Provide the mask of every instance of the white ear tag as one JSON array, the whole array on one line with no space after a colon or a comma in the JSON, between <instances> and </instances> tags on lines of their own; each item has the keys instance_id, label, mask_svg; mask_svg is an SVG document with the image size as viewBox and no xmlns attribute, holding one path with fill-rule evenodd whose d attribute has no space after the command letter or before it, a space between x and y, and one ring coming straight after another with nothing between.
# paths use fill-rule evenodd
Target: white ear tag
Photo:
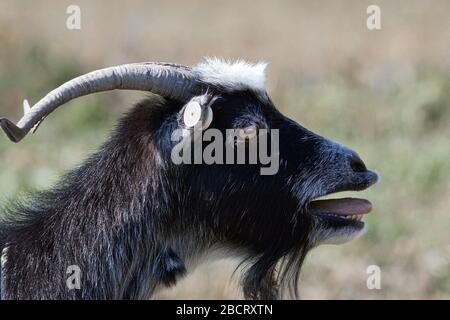
<instances>
[{"instance_id":1,"label":"white ear tag","mask_svg":"<svg viewBox=\"0 0 450 320\"><path fill-rule=\"evenodd\" d=\"M195 101L192 101L188 103L188 104L185 108L183 116L183 120L186 127L189 128L193 127L201 120L202 116L202 109L199 103Z\"/></svg>"}]
</instances>

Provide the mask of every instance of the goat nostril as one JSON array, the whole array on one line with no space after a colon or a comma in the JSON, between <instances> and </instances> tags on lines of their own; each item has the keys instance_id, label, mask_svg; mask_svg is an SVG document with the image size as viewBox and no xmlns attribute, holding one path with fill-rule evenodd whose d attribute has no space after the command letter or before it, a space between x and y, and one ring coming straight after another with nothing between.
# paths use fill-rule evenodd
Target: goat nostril
<instances>
[{"instance_id":1,"label":"goat nostril","mask_svg":"<svg viewBox=\"0 0 450 320\"><path fill-rule=\"evenodd\" d=\"M367 171L367 167L366 166L360 157L356 154L352 154L349 158L350 166L354 172L363 172Z\"/></svg>"}]
</instances>

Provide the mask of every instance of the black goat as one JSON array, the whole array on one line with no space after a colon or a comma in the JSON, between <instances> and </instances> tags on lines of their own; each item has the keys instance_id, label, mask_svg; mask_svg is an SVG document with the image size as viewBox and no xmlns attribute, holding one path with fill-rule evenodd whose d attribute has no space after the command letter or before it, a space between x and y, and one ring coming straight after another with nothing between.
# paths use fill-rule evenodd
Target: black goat
<instances>
[{"instance_id":1,"label":"black goat","mask_svg":"<svg viewBox=\"0 0 450 320\"><path fill-rule=\"evenodd\" d=\"M147 299L161 286L174 284L177 278L189 271L202 256L214 251L221 251L226 255L237 255L242 258L243 289L246 299L278 299L287 288L296 298L298 275L307 251L320 243L338 243L347 241L361 233L365 225L359 218L371 210L370 201L358 199L314 200L321 196L345 190L363 190L378 180L377 174L367 169L356 153L345 147L314 134L278 112L264 89L264 64L251 65L241 61L230 63L213 59L192 68L169 64L150 63L126 65L97 71L73 80L53 91L31 109L24 103L26 114L17 126L6 119L0 119L0 124L11 140L18 142L58 106L74 98L94 92L116 89L139 89L159 94L140 103L120 121L109 140L83 164L63 177L53 189L37 194L6 209L6 217L0 225L0 247L3 251L1 274L1 295L3 299ZM223 142L227 147L250 146L248 133L277 129L279 133L279 150L270 149L280 157L276 174L261 175L262 164L220 164L225 161L209 164L174 164L172 157L176 143L171 135L179 128L190 137L198 121L202 123L201 131L208 127L223 133L228 129L239 129L243 135ZM81 272L78 286L68 283L73 265ZM208 145L203 140L202 151Z\"/></svg>"}]
</instances>

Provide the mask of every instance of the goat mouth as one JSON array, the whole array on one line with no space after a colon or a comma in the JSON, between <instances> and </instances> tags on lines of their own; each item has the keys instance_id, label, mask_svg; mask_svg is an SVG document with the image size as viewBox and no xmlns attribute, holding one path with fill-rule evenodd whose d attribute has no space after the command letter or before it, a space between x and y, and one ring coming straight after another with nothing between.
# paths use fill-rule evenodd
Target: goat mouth
<instances>
[{"instance_id":1,"label":"goat mouth","mask_svg":"<svg viewBox=\"0 0 450 320\"><path fill-rule=\"evenodd\" d=\"M372 206L371 202L365 199L355 198L340 198L342 199L337 199L315 200L310 202L308 206L308 212L313 215L318 215L326 218L340 220L355 224L355 226L364 227L364 222L361 221L364 214L368 214L372 210Z\"/></svg>"},{"instance_id":2,"label":"goat mouth","mask_svg":"<svg viewBox=\"0 0 450 320\"><path fill-rule=\"evenodd\" d=\"M314 223L314 229L312 234L314 245L325 244L341 244L349 241L362 234L366 229L366 223L362 220L363 216L371 212L372 208L371 202L365 199L355 198L327 199L322 199L314 198L308 203L306 211L312 219ZM351 184L346 184L327 193L326 195L342 191L360 191L368 188L377 182L379 178L377 173L371 171L367 171L359 175L360 179Z\"/></svg>"}]
</instances>

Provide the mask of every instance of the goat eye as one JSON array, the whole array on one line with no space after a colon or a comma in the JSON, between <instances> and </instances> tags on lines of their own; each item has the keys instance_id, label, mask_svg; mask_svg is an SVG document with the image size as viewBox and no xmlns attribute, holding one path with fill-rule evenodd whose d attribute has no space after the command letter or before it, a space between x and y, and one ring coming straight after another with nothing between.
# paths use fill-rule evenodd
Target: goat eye
<instances>
[{"instance_id":1,"label":"goat eye","mask_svg":"<svg viewBox=\"0 0 450 320\"><path fill-rule=\"evenodd\" d=\"M183 120L185 125L189 128L193 127L201 120L202 114L202 109L199 103L197 102L190 102L185 108L183 116Z\"/></svg>"},{"instance_id":2,"label":"goat eye","mask_svg":"<svg viewBox=\"0 0 450 320\"><path fill-rule=\"evenodd\" d=\"M251 139L255 137L257 133L257 129L256 126L251 126L241 129L239 129L238 134L239 138L243 140L248 139L250 140Z\"/></svg>"}]
</instances>

